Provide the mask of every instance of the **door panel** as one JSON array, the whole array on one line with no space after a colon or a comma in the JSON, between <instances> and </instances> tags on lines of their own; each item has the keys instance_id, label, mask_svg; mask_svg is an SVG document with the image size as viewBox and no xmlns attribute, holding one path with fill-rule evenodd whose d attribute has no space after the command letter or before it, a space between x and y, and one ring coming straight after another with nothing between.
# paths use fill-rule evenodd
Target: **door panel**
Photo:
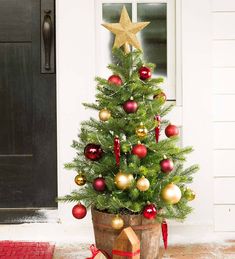
<instances>
[{"instance_id":1,"label":"door panel","mask_svg":"<svg viewBox=\"0 0 235 259\"><path fill-rule=\"evenodd\" d=\"M32 122L32 76L27 76L32 74L32 66L31 61L32 57L31 52L31 44L27 43L2 43L0 46L0 62L1 72L0 99L0 144L0 154L32 154L32 132L31 128Z\"/></svg>"},{"instance_id":2,"label":"door panel","mask_svg":"<svg viewBox=\"0 0 235 259\"><path fill-rule=\"evenodd\" d=\"M0 204L2 208L10 208L14 206L23 207L31 207L35 206L34 201L35 199L34 194L32 162L33 161L32 156L23 156L17 155L19 156L10 156L0 157L0 191L2 199Z\"/></svg>"},{"instance_id":3,"label":"door panel","mask_svg":"<svg viewBox=\"0 0 235 259\"><path fill-rule=\"evenodd\" d=\"M41 9L45 8L41 4L41 0L0 0L0 197L0 208L23 208L56 207L55 199L57 195L57 172L56 141L56 76L54 71L48 71L50 74L41 74L41 58L44 50L41 44ZM51 13L54 21L54 0L48 0L47 3L50 2ZM51 53L51 58L54 62L55 55L53 45L53 53ZM54 38L52 43L54 46Z\"/></svg>"},{"instance_id":4,"label":"door panel","mask_svg":"<svg viewBox=\"0 0 235 259\"><path fill-rule=\"evenodd\" d=\"M31 41L31 27L32 11L31 13L32 7L31 0L1 0L0 3L1 10L0 21L0 41L9 42L27 41Z\"/></svg>"}]
</instances>

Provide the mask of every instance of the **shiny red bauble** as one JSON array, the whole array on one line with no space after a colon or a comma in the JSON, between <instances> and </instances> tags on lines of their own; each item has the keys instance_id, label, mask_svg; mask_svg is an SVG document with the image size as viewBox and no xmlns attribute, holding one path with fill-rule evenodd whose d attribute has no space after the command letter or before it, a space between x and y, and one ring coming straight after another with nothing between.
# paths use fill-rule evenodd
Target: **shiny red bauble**
<instances>
[{"instance_id":1,"label":"shiny red bauble","mask_svg":"<svg viewBox=\"0 0 235 259\"><path fill-rule=\"evenodd\" d=\"M133 154L139 157L140 159L146 157L147 153L147 149L145 145L141 144L139 144L135 145L132 149L132 154Z\"/></svg>"},{"instance_id":2,"label":"shiny red bauble","mask_svg":"<svg viewBox=\"0 0 235 259\"><path fill-rule=\"evenodd\" d=\"M125 112L129 114L130 113L135 113L137 111L138 107L138 105L136 101L132 100L130 100L126 101L123 105L123 108Z\"/></svg>"},{"instance_id":3,"label":"shiny red bauble","mask_svg":"<svg viewBox=\"0 0 235 259\"><path fill-rule=\"evenodd\" d=\"M117 75L113 75L109 77L108 80L109 83L117 86L121 86L123 83L121 78Z\"/></svg>"},{"instance_id":4,"label":"shiny red bauble","mask_svg":"<svg viewBox=\"0 0 235 259\"><path fill-rule=\"evenodd\" d=\"M165 173L170 173L174 168L174 164L172 160L170 159L163 159L160 163L161 171Z\"/></svg>"},{"instance_id":5,"label":"shiny red bauble","mask_svg":"<svg viewBox=\"0 0 235 259\"><path fill-rule=\"evenodd\" d=\"M102 150L101 146L96 144L91 143L87 145L84 150L84 154L86 158L91 160L94 161L98 160L102 157L103 153L103 150Z\"/></svg>"},{"instance_id":6,"label":"shiny red bauble","mask_svg":"<svg viewBox=\"0 0 235 259\"><path fill-rule=\"evenodd\" d=\"M173 125L169 124L171 125L168 125L165 129L165 134L168 138L172 137L180 135L179 134L179 130L177 126Z\"/></svg>"},{"instance_id":7,"label":"shiny red bauble","mask_svg":"<svg viewBox=\"0 0 235 259\"><path fill-rule=\"evenodd\" d=\"M105 190L106 186L105 179L102 177L96 177L98 178L94 179L93 183L93 187L96 191L103 192Z\"/></svg>"},{"instance_id":8,"label":"shiny red bauble","mask_svg":"<svg viewBox=\"0 0 235 259\"><path fill-rule=\"evenodd\" d=\"M148 219L155 219L155 218L157 215L157 210L155 205L153 204L148 204L150 205L146 205L143 211L143 216Z\"/></svg>"},{"instance_id":9,"label":"shiny red bauble","mask_svg":"<svg viewBox=\"0 0 235 259\"><path fill-rule=\"evenodd\" d=\"M151 78L151 69L147 67L144 67L144 66L140 68L138 72L139 72L139 76L141 80L146 80L150 78Z\"/></svg>"},{"instance_id":10,"label":"shiny red bauble","mask_svg":"<svg viewBox=\"0 0 235 259\"><path fill-rule=\"evenodd\" d=\"M81 219L85 217L87 213L87 210L85 206L81 204L78 204L74 206L72 210L72 215L77 219Z\"/></svg>"}]
</instances>

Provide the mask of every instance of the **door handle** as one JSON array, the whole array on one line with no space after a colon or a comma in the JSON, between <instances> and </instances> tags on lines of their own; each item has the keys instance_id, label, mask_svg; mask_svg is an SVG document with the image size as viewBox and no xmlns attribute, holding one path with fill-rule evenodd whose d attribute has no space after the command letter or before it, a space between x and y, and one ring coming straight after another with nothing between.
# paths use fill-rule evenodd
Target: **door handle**
<instances>
[{"instance_id":1,"label":"door handle","mask_svg":"<svg viewBox=\"0 0 235 259\"><path fill-rule=\"evenodd\" d=\"M45 57L44 62L44 69L48 71L49 70L51 70L51 53L53 34L53 26L51 16L51 10L45 10L44 13L44 17L42 25L42 33L44 45L44 51Z\"/></svg>"}]
</instances>

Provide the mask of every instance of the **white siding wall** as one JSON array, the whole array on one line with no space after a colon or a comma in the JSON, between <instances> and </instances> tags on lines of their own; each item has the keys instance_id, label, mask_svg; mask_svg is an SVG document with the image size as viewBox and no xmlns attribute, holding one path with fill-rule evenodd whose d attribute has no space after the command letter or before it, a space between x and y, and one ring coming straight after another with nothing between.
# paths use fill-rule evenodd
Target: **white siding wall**
<instances>
[{"instance_id":1,"label":"white siding wall","mask_svg":"<svg viewBox=\"0 0 235 259\"><path fill-rule=\"evenodd\" d=\"M213 61L212 59L213 77L214 111L213 121L214 129L214 207L215 229L217 231L235 231L235 224L233 224L235 216L235 130L235 1L231 0L213 0L213 7L212 11L213 19Z\"/></svg>"}]
</instances>

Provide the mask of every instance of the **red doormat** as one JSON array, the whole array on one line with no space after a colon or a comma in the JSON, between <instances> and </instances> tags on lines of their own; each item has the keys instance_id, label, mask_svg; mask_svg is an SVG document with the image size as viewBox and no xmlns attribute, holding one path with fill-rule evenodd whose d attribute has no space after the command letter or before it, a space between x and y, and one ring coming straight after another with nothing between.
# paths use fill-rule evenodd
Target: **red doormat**
<instances>
[{"instance_id":1,"label":"red doormat","mask_svg":"<svg viewBox=\"0 0 235 259\"><path fill-rule=\"evenodd\" d=\"M9 259L52 259L55 245L45 242L24 242L4 241L0 241L0 258Z\"/></svg>"}]
</instances>

